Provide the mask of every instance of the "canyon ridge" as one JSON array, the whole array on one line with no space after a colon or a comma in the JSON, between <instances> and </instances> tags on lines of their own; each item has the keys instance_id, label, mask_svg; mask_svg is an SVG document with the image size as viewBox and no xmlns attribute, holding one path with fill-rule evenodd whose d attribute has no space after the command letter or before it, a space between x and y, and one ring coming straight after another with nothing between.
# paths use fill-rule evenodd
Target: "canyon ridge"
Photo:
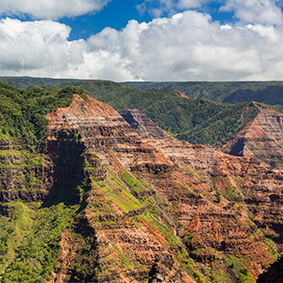
<instances>
[{"instance_id":1,"label":"canyon ridge","mask_svg":"<svg viewBox=\"0 0 283 283\"><path fill-rule=\"evenodd\" d=\"M43 151L24 150L22 145L9 138L2 137L0 141L1 150L0 211L1 216L0 277L3 282L101 282L255 282L260 273L275 261L282 250L282 231L283 212L282 207L283 173L280 166L271 166L250 149L249 154L231 155L209 145L193 145L171 137L136 110L128 110L122 113L136 121L146 121L141 127L143 135L139 135L122 116L111 107L91 97L74 93L69 106L56 109L45 115L49 122ZM259 115L276 116L274 112L262 111ZM263 121L258 116L247 127ZM279 139L282 133L272 133ZM243 144L241 152L247 152ZM240 133L238 139L244 136Z\"/></svg>"}]
</instances>

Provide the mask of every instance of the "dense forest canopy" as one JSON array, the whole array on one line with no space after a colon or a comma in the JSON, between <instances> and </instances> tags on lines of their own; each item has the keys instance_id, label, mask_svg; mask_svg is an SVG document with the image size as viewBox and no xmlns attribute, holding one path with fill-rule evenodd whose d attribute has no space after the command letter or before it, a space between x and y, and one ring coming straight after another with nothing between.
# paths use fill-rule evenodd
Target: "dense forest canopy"
<instances>
[{"instance_id":1,"label":"dense forest canopy","mask_svg":"<svg viewBox=\"0 0 283 283\"><path fill-rule=\"evenodd\" d=\"M11 86L5 83L0 82L0 137L12 138L12 139L21 141L22 144L28 146L41 146L46 136L48 125L48 121L45 117L46 114L60 107L67 107L72 101L73 97L73 93L83 94L83 90L75 87L67 87L59 91L46 91L43 89L35 87L30 89L22 90Z\"/></svg>"}]
</instances>

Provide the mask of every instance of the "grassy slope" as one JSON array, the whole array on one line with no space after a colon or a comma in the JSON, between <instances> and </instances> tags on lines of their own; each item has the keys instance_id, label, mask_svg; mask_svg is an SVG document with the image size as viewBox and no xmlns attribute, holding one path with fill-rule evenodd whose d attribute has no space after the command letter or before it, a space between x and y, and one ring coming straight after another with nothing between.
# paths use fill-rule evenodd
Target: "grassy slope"
<instances>
[{"instance_id":1,"label":"grassy slope","mask_svg":"<svg viewBox=\"0 0 283 283\"><path fill-rule=\"evenodd\" d=\"M62 90L46 91L40 88L34 88L25 90L16 88L4 83L0 82L0 138L9 138L16 142L25 143L28 147L33 146L37 146L40 141L43 141L47 130L48 120L44 118L46 114L59 107L67 107L72 101L74 91L80 95L84 95L81 89L72 87L68 87Z\"/></svg>"}]
</instances>

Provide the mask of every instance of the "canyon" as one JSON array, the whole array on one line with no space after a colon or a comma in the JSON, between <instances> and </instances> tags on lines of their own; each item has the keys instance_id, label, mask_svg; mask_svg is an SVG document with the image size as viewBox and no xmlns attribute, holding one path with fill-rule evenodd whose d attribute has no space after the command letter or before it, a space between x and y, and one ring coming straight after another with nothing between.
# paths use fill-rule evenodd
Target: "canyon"
<instances>
[{"instance_id":1,"label":"canyon","mask_svg":"<svg viewBox=\"0 0 283 283\"><path fill-rule=\"evenodd\" d=\"M1 167L2 173L0 183L0 214L9 220L15 211L23 210L27 220L17 231L15 249L8 255L0 251L3 267L1 275L6 282L14 282L26 272L34 281L59 282L254 282L261 272L275 261L282 250L283 224L283 173L280 166L271 166L256 154L241 154L235 157L209 145L194 145L176 140L155 126L136 110L121 113L140 123L144 137L138 134L122 116L111 107L88 96L74 95L70 106L52 111L46 117L49 121L48 137L42 154L29 152L19 154L19 146L6 139L1 140ZM260 115L268 117L275 113L265 110L247 126L254 125ZM49 234L51 230L58 233L51 239ZM26 160L34 160L27 167ZM27 264L30 268L28 274L25 268ZM34 186L22 186L28 182ZM278 121L278 128L281 124L281 117ZM242 152L256 152L250 149ZM273 136L281 137L273 131Z\"/></svg>"},{"instance_id":2,"label":"canyon","mask_svg":"<svg viewBox=\"0 0 283 283\"><path fill-rule=\"evenodd\" d=\"M246 125L234 138L225 145L224 152L238 156L255 156L259 160L273 167L282 167L283 151L282 153L283 145L282 141L283 135L283 114L268 108L263 104L252 102L259 110L259 114Z\"/></svg>"}]
</instances>

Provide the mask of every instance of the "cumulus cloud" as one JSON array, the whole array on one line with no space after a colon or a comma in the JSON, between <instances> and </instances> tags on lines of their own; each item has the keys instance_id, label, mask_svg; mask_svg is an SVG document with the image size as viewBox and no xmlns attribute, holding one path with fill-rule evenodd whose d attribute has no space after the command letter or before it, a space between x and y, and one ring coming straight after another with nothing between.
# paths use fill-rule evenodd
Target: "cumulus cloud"
<instances>
[{"instance_id":1,"label":"cumulus cloud","mask_svg":"<svg viewBox=\"0 0 283 283\"><path fill-rule=\"evenodd\" d=\"M136 7L140 15L144 15L146 13L150 14L153 18L157 18L166 15L172 16L173 15L179 11L189 9L202 7L204 3L212 1L210 0L177 0L179 1L173 0L146 0L140 4L139 3Z\"/></svg>"},{"instance_id":2,"label":"cumulus cloud","mask_svg":"<svg viewBox=\"0 0 283 283\"><path fill-rule=\"evenodd\" d=\"M281 80L283 76L283 58L282 54L283 42L283 27L263 23L245 24L241 23L221 25L218 21L213 21L210 15L194 11L187 11L176 14L170 18L161 18L155 19L148 23L139 23L135 20L129 21L126 27L120 31L110 28L106 28L99 33L92 36L87 40L67 41L70 30L68 26L48 20L44 21L24 22L7 18L0 21L0 75L20 75L62 77L101 79L107 79L116 81L139 80L171 81L176 80L186 81L191 80Z\"/></svg>"},{"instance_id":3,"label":"cumulus cloud","mask_svg":"<svg viewBox=\"0 0 283 283\"><path fill-rule=\"evenodd\" d=\"M123 62L123 69L132 76L124 79L159 80L239 80L263 78L268 79L281 79L282 75L273 71L274 66L283 66L281 55L282 45L282 29L257 24L245 26L229 25L221 26L219 22L213 22L209 15L192 11L187 11L175 15L171 18L164 18L156 19L147 24L139 24L135 21L129 22L125 29L119 32L112 29L106 29L100 33L91 37L87 42L93 51L101 50L108 51L108 58L115 54L117 62Z\"/></svg>"},{"instance_id":4,"label":"cumulus cloud","mask_svg":"<svg viewBox=\"0 0 283 283\"><path fill-rule=\"evenodd\" d=\"M44 21L24 22L14 19L7 18L0 21L0 71L2 75L9 74L27 73L33 75L54 75L54 72L58 72L66 70L70 64L80 64L82 59L82 53L84 49L84 45L83 41L68 42L67 39L71 30L68 26L48 20Z\"/></svg>"},{"instance_id":5,"label":"cumulus cloud","mask_svg":"<svg viewBox=\"0 0 283 283\"><path fill-rule=\"evenodd\" d=\"M137 6L138 10L143 13L147 12L154 17L160 17L166 15L172 15L178 12L183 11L187 9L196 9L203 10L207 11L208 7L205 4L213 4L220 5L220 9L219 12L233 12L235 16L235 19L245 22L250 23L273 24L280 25L283 23L282 9L282 0L213 0L145 0L143 3Z\"/></svg>"},{"instance_id":6,"label":"cumulus cloud","mask_svg":"<svg viewBox=\"0 0 283 283\"><path fill-rule=\"evenodd\" d=\"M47 0L31 0L27 1L19 0L1 0L0 5L0 14L8 16L13 15L17 15L17 16L25 14L30 16L35 19L58 19L64 17L72 17L82 15L87 13L99 11L112 0Z\"/></svg>"},{"instance_id":7,"label":"cumulus cloud","mask_svg":"<svg viewBox=\"0 0 283 283\"><path fill-rule=\"evenodd\" d=\"M236 18L245 22L252 23L271 24L278 25L282 25L283 21L283 17L282 13L281 8L278 4L278 1L272 0L226 0L225 4L221 7L221 11L233 11Z\"/></svg>"}]
</instances>

